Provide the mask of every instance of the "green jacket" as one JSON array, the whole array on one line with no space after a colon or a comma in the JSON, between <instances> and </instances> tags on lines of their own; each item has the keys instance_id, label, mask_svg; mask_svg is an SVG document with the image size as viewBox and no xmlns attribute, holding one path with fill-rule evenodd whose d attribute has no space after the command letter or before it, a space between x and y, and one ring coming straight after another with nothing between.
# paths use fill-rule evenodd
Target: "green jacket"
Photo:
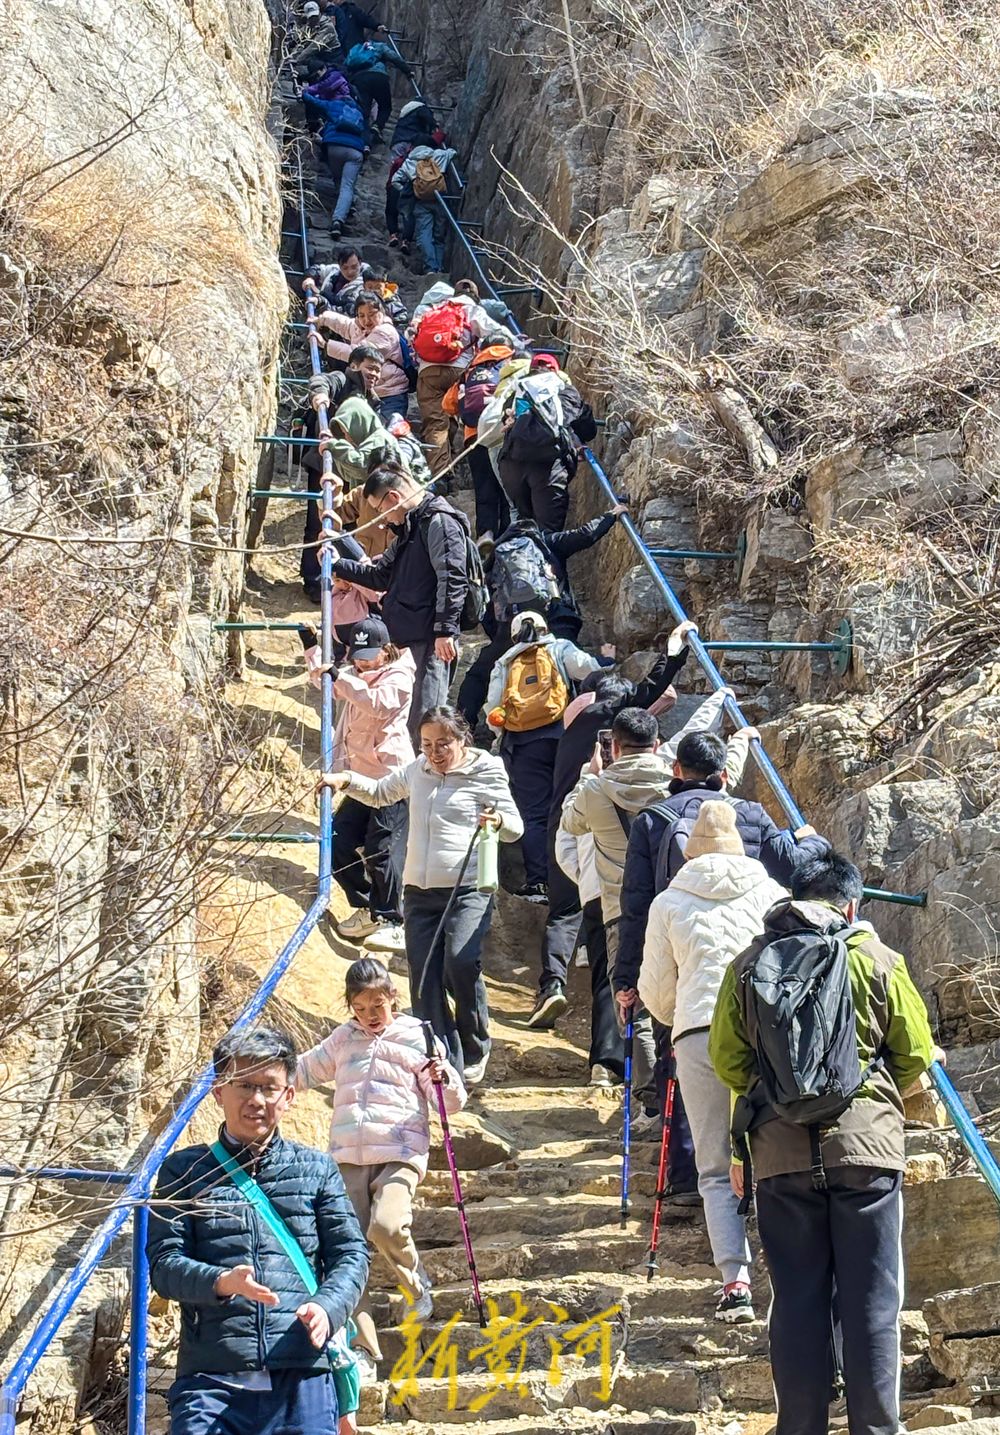
<instances>
[{"instance_id":1,"label":"green jacket","mask_svg":"<svg viewBox=\"0 0 1000 1435\"><path fill-rule=\"evenodd\" d=\"M859 1059L863 1070L880 1054L885 1061L834 1126L824 1131L821 1144L826 1167L856 1165L892 1171L905 1169L903 1106L900 1092L911 1087L932 1064L934 1045L926 1007L907 970L903 957L882 944L868 923L858 921L848 932L849 973L856 1016ZM745 989L741 978L763 947L786 930L801 928L803 917L821 931L842 921L841 913L826 903L788 901L777 905L766 916L764 934L727 968L718 997L709 1038L709 1055L719 1079L737 1095L747 1094L757 1082L756 1057L747 1035ZM811 1169L808 1129L778 1118L764 1123L750 1133L750 1147L757 1179Z\"/></svg>"},{"instance_id":2,"label":"green jacket","mask_svg":"<svg viewBox=\"0 0 1000 1435\"><path fill-rule=\"evenodd\" d=\"M331 420L333 440L330 446L335 471L348 489L366 481L368 461L376 451L385 450L393 460L402 462L403 458L396 440L383 425L378 415L362 395L352 395L340 404Z\"/></svg>"}]
</instances>

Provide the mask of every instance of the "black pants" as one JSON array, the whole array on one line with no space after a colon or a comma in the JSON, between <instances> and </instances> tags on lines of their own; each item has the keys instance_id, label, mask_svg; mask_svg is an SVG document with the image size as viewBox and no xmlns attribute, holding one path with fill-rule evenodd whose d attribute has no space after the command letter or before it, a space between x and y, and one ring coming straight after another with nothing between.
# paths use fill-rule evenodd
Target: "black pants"
<instances>
[{"instance_id":1,"label":"black pants","mask_svg":"<svg viewBox=\"0 0 1000 1435\"><path fill-rule=\"evenodd\" d=\"M624 1044L618 1032L614 1012L614 1001L608 976L605 931L600 899L596 898L583 905L580 939L585 944L591 978L591 1030L589 1060L591 1066L602 1064L621 1078L624 1071Z\"/></svg>"},{"instance_id":2,"label":"black pants","mask_svg":"<svg viewBox=\"0 0 1000 1435\"><path fill-rule=\"evenodd\" d=\"M673 1187L692 1189L696 1186L698 1178L693 1138L685 1110L681 1088L678 1082L675 1086L671 1129L668 1150L668 1183ZM667 1079L675 1073L672 1055L672 1031L653 1018L653 1033L655 1053L654 1080L661 1114L665 1108Z\"/></svg>"},{"instance_id":3,"label":"black pants","mask_svg":"<svg viewBox=\"0 0 1000 1435\"><path fill-rule=\"evenodd\" d=\"M380 131L384 128L390 116L392 107L391 87L388 75L376 71L366 70L351 75L351 82L358 96L360 106L367 122L373 101L377 108L375 126Z\"/></svg>"},{"instance_id":4,"label":"black pants","mask_svg":"<svg viewBox=\"0 0 1000 1435\"><path fill-rule=\"evenodd\" d=\"M769 1326L771 1364L777 1403L777 1435L827 1435L831 1384L831 1311L835 1285L843 1339L843 1356L850 1435L895 1435L899 1427L900 1342L898 1321L901 1302L900 1242L902 1210L900 1173L847 1165L827 1169L828 1190L815 1191L809 1172L766 1177L757 1183L757 1220L774 1293Z\"/></svg>"},{"instance_id":5,"label":"black pants","mask_svg":"<svg viewBox=\"0 0 1000 1435\"><path fill-rule=\"evenodd\" d=\"M569 963L573 955L581 925L581 908L577 886L562 870L555 857L555 839L561 821L561 807L549 812L547 836L548 878L548 911L542 941L539 982L540 991L556 983L566 984Z\"/></svg>"},{"instance_id":6,"label":"black pants","mask_svg":"<svg viewBox=\"0 0 1000 1435\"><path fill-rule=\"evenodd\" d=\"M506 495L495 472L487 449L479 444L468 448L467 458L473 481L475 500L475 520L476 536L480 537L488 531L497 537L510 524L510 510Z\"/></svg>"},{"instance_id":7,"label":"black pants","mask_svg":"<svg viewBox=\"0 0 1000 1435\"><path fill-rule=\"evenodd\" d=\"M559 531L565 527L569 504L568 484L569 475L564 464L558 460L553 464L530 464L508 458L501 457L499 464L501 482L508 498L522 519L534 519L542 530Z\"/></svg>"},{"instance_id":8,"label":"black pants","mask_svg":"<svg viewBox=\"0 0 1000 1435\"><path fill-rule=\"evenodd\" d=\"M408 823L408 806L404 800L383 808L374 808L347 796L337 811L334 827L333 856L334 875L354 908L367 908L373 918L395 923L402 922L401 878Z\"/></svg>"},{"instance_id":9,"label":"black pants","mask_svg":"<svg viewBox=\"0 0 1000 1435\"><path fill-rule=\"evenodd\" d=\"M491 640L481 648L465 675L459 689L456 705L472 729L476 727L482 709L486 700L491 672L496 662L511 646L510 621L498 624Z\"/></svg>"},{"instance_id":10,"label":"black pants","mask_svg":"<svg viewBox=\"0 0 1000 1435\"><path fill-rule=\"evenodd\" d=\"M548 876L547 827L552 798L553 778L558 741L562 734L562 722L535 731L504 734L500 749L509 777L513 797L524 824L524 831L521 842L526 882L530 884L545 884Z\"/></svg>"},{"instance_id":11,"label":"black pants","mask_svg":"<svg viewBox=\"0 0 1000 1435\"><path fill-rule=\"evenodd\" d=\"M465 1064L477 1064L489 1050L489 1016L486 992L482 977L482 947L492 916L493 896L471 887L460 888L436 950L431 951L434 934L450 895L450 888L421 888L407 885L404 892L404 923L413 1011L418 1018L430 1021L436 1034L445 1042L451 1062L462 1072ZM424 968L428 968L422 992L418 997L418 988Z\"/></svg>"}]
</instances>

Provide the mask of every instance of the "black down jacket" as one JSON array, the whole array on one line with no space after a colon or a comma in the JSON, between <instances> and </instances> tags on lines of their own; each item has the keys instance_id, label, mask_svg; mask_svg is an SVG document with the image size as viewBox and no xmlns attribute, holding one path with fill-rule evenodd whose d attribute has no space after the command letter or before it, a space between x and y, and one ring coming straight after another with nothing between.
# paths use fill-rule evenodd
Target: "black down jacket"
<instances>
[{"instance_id":1,"label":"black down jacket","mask_svg":"<svg viewBox=\"0 0 1000 1435\"><path fill-rule=\"evenodd\" d=\"M362 1293L369 1270L368 1249L335 1162L325 1154L276 1135L250 1173L269 1197L316 1271L319 1290L309 1298L292 1264L268 1227L228 1178L206 1145L196 1145L172 1154L162 1165L151 1209L147 1247L152 1287L160 1296L182 1305L178 1376L200 1373L224 1374L263 1369L328 1369L327 1353L314 1348L294 1311L308 1298L323 1306L334 1331L344 1325ZM213 1291L218 1275L239 1264L252 1264L256 1278L280 1296L280 1306L270 1308L238 1298L222 1300Z\"/></svg>"}]
</instances>

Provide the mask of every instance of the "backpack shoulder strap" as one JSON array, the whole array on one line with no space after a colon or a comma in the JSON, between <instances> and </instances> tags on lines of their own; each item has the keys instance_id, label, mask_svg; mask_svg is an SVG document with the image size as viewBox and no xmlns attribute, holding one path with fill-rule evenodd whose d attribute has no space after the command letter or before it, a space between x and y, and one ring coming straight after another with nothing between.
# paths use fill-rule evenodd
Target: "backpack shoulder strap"
<instances>
[{"instance_id":1,"label":"backpack shoulder strap","mask_svg":"<svg viewBox=\"0 0 1000 1435\"><path fill-rule=\"evenodd\" d=\"M632 816L616 803L612 801L611 803L626 838L630 836L632 821Z\"/></svg>"},{"instance_id":2,"label":"backpack shoulder strap","mask_svg":"<svg viewBox=\"0 0 1000 1435\"><path fill-rule=\"evenodd\" d=\"M210 1151L249 1203L253 1205L288 1257L309 1294L314 1295L320 1286L315 1272L298 1242L266 1194L256 1181L245 1171L220 1142L216 1141L210 1147Z\"/></svg>"}]
</instances>

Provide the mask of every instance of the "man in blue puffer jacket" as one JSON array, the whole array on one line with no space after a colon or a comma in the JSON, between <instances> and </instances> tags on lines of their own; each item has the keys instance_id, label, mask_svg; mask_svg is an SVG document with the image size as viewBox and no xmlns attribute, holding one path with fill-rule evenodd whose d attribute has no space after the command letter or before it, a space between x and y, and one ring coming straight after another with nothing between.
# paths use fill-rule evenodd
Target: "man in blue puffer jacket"
<instances>
[{"instance_id":1,"label":"man in blue puffer jacket","mask_svg":"<svg viewBox=\"0 0 1000 1435\"><path fill-rule=\"evenodd\" d=\"M224 1115L218 1141L266 1194L316 1273L317 1291L308 1294L289 1256L254 1205L239 1191L207 1144L195 1145L171 1154L162 1166L151 1209L147 1249L152 1287L160 1296L182 1305L177 1377L168 1394L172 1435L337 1435L339 1409L326 1345L348 1319L365 1286L369 1264L368 1249L335 1162L327 1155L281 1137L278 1124L294 1099L295 1048L283 1033L262 1027L225 1038L212 1053L217 1080L212 1092Z\"/></svg>"}]
</instances>

